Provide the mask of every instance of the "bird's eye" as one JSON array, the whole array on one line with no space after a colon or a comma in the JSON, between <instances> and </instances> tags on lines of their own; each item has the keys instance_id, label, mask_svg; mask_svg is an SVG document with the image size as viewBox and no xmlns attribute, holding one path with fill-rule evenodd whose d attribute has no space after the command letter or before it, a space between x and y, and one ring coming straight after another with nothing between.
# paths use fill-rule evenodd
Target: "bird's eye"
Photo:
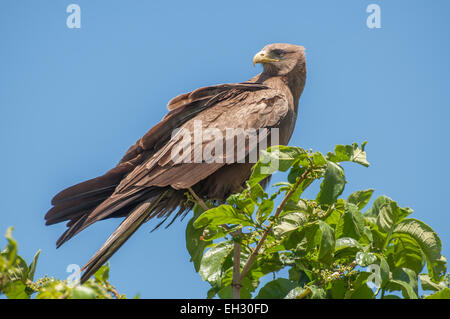
<instances>
[{"instance_id":1,"label":"bird's eye","mask_svg":"<svg viewBox=\"0 0 450 319\"><path fill-rule=\"evenodd\" d=\"M273 52L272 53L275 55L280 57L284 55L285 53L285 51L280 49L275 49L271 51Z\"/></svg>"}]
</instances>

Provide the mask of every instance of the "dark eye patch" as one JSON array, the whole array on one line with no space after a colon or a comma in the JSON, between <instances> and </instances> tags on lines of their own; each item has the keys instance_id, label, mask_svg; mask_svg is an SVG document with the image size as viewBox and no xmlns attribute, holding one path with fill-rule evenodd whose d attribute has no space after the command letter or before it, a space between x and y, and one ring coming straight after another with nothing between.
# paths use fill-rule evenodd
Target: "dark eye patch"
<instances>
[{"instance_id":1,"label":"dark eye patch","mask_svg":"<svg viewBox=\"0 0 450 319\"><path fill-rule=\"evenodd\" d=\"M272 53L277 56L283 56L286 52L284 50L280 49L276 49L272 50Z\"/></svg>"}]
</instances>

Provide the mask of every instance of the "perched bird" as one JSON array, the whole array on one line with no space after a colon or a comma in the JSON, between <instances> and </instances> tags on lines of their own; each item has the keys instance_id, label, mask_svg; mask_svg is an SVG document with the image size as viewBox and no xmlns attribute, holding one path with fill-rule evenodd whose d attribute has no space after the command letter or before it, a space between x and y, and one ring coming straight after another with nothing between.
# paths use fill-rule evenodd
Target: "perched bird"
<instances>
[{"instance_id":1,"label":"perched bird","mask_svg":"<svg viewBox=\"0 0 450 319\"><path fill-rule=\"evenodd\" d=\"M50 225L66 221L68 228L57 241L57 248L87 227L100 220L115 217L124 217L123 221L104 244L84 266L81 281L85 281L101 267L143 223L156 217L162 219L157 228L171 215L174 215L169 225L179 216L185 216L192 207L192 201L186 201L186 192L190 191L199 198L222 202L231 194L241 191L250 175L253 164L248 161L251 152L255 152L255 146L250 145L248 136L243 136L246 142L242 148L235 146L231 149L232 155L231 160L218 153L214 161L195 160L195 155L206 151L211 137L195 142L195 125L205 130L214 129L224 134L218 139L221 147L229 141L236 141L240 131L236 130L232 137L225 135L228 129L269 129L263 138L270 143L271 129L278 128L279 144L286 145L291 137L297 117L299 100L305 85L306 67L304 47L279 43L267 45L254 56L253 64L261 63L264 71L246 82L205 87L173 98L168 104L169 113L132 146L128 150L117 166L101 176L78 184L61 191L52 200L52 207L45 216L46 224ZM188 132L194 141L180 139L181 132ZM174 161L174 154L181 154L178 159ZM188 147L187 155L183 154L184 147ZM261 137L256 143L262 143Z\"/></svg>"}]
</instances>

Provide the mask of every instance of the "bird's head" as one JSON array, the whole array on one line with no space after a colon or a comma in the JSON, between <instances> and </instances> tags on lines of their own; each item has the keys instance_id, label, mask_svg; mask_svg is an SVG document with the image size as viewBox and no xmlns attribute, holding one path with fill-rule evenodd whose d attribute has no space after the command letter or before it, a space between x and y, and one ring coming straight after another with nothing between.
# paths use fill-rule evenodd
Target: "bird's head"
<instances>
[{"instance_id":1,"label":"bird's head","mask_svg":"<svg viewBox=\"0 0 450 319\"><path fill-rule=\"evenodd\" d=\"M272 75L282 75L287 74L297 68L301 69L305 69L305 51L304 47L290 44L280 43L276 43L267 45L253 57L253 65L260 62L264 68L264 73Z\"/></svg>"}]
</instances>

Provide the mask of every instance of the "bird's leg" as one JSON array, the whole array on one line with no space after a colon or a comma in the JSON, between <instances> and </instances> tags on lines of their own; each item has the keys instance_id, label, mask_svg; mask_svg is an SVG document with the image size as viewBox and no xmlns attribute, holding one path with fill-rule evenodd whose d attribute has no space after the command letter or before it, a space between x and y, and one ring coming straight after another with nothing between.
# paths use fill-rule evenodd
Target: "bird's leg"
<instances>
[{"instance_id":1,"label":"bird's leg","mask_svg":"<svg viewBox=\"0 0 450 319\"><path fill-rule=\"evenodd\" d=\"M191 194L197 202L203 209L204 211L209 210L208 206L205 203L194 191L191 187L186 188L188 189Z\"/></svg>"}]
</instances>

